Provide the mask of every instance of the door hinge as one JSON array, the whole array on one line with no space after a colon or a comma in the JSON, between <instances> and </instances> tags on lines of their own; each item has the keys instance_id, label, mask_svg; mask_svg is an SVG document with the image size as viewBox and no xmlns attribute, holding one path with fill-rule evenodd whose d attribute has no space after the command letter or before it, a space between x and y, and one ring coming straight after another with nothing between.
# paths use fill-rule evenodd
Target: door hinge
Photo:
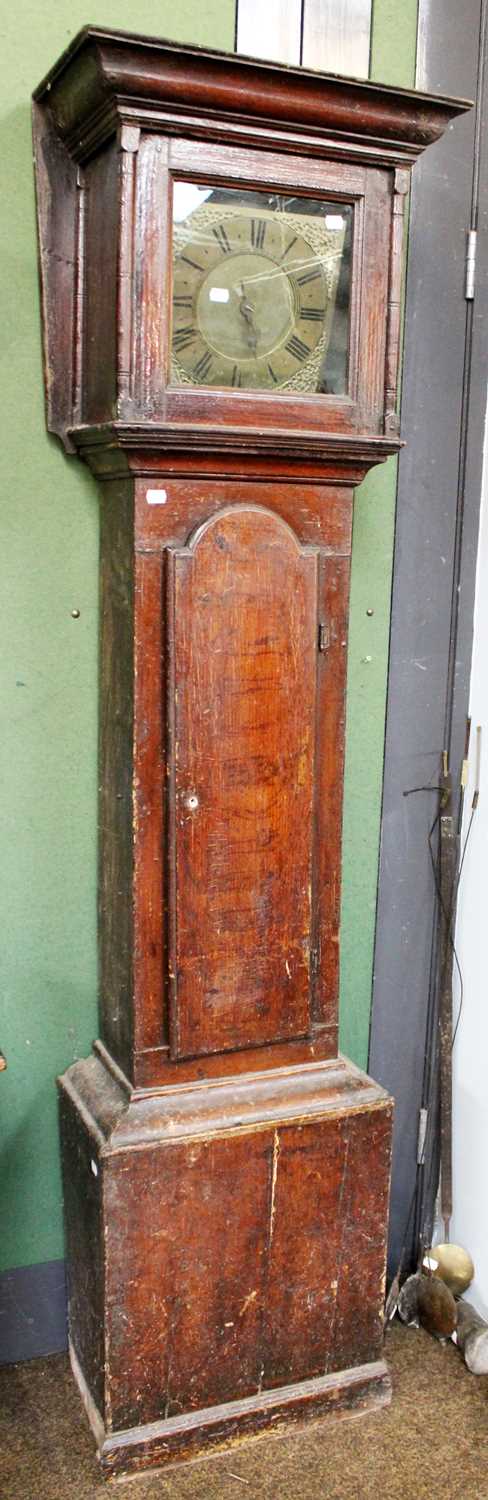
<instances>
[{"instance_id":1,"label":"door hinge","mask_svg":"<svg viewBox=\"0 0 488 1500\"><path fill-rule=\"evenodd\" d=\"M417 1164L422 1165L424 1161L426 1139L428 1118L428 1112L427 1108L423 1107L419 1110L418 1136L417 1145Z\"/></svg>"},{"instance_id":2,"label":"door hinge","mask_svg":"<svg viewBox=\"0 0 488 1500\"><path fill-rule=\"evenodd\" d=\"M326 652L330 646L330 632L328 624L325 622L319 622L318 639L318 648L320 652Z\"/></svg>"},{"instance_id":3,"label":"door hinge","mask_svg":"<svg viewBox=\"0 0 488 1500\"><path fill-rule=\"evenodd\" d=\"M467 233L466 262L465 295L465 300L473 300L475 295L476 263L477 239L477 231L471 228Z\"/></svg>"}]
</instances>

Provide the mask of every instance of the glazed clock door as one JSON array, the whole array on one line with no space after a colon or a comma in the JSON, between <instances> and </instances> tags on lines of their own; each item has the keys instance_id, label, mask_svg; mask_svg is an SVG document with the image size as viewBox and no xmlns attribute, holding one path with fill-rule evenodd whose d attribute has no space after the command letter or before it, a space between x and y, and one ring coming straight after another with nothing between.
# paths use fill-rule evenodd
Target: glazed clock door
<instances>
[{"instance_id":1,"label":"glazed clock door","mask_svg":"<svg viewBox=\"0 0 488 1500\"><path fill-rule=\"evenodd\" d=\"M175 181L173 187L172 384L239 390L279 392L345 392L347 383L352 215L352 205L342 200L330 201L286 193L250 191Z\"/></svg>"},{"instance_id":2,"label":"glazed clock door","mask_svg":"<svg viewBox=\"0 0 488 1500\"><path fill-rule=\"evenodd\" d=\"M310 1030L312 860L318 616L318 551L301 545L288 525L275 513L248 503L222 509L195 531L186 548L168 548L168 578L170 806L170 1037L172 1057L189 1057L302 1036Z\"/></svg>"}]
</instances>

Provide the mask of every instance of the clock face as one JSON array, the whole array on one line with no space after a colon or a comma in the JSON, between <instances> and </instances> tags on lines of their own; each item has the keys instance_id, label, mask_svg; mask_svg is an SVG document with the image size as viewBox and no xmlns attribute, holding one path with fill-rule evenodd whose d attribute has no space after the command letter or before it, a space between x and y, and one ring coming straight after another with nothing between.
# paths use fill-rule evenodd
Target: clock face
<instances>
[{"instance_id":1,"label":"clock face","mask_svg":"<svg viewBox=\"0 0 488 1500\"><path fill-rule=\"evenodd\" d=\"M175 184L175 218L173 252L172 337L172 383L236 389L278 390L282 389L315 390L325 388L320 383L329 340L345 236L346 220L344 212L325 213L326 204L318 203L319 213L303 213L302 204L310 208L310 200L198 188L190 183ZM193 199L195 206L178 221L178 211L189 207Z\"/></svg>"}]
</instances>

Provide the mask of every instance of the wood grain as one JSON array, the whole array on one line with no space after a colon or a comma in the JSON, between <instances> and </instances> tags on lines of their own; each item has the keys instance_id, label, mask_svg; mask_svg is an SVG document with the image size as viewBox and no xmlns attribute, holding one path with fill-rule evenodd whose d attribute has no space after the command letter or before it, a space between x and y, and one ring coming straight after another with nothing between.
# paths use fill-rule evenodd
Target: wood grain
<instances>
[{"instance_id":1,"label":"wood grain","mask_svg":"<svg viewBox=\"0 0 488 1500\"><path fill-rule=\"evenodd\" d=\"M198 530L187 549L170 553L168 613L173 641L170 696L174 701L171 798L174 851L171 964L172 996L171 1055L191 1056L300 1035L310 1030L311 866L315 700L318 651L317 555L301 549L289 528L274 515L255 505L221 510Z\"/></svg>"}]
</instances>

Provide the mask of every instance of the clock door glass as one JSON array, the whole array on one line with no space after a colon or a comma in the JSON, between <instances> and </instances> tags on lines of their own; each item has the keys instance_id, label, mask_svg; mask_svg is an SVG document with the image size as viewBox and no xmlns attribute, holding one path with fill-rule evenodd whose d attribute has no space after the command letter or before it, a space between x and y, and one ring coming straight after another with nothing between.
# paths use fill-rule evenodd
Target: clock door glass
<instances>
[{"instance_id":1,"label":"clock door glass","mask_svg":"<svg viewBox=\"0 0 488 1500\"><path fill-rule=\"evenodd\" d=\"M309 393L340 394L347 392L351 255L353 205L296 196L197 185L189 182L175 182L173 202L173 253L171 382L178 385Z\"/></svg>"}]
</instances>

